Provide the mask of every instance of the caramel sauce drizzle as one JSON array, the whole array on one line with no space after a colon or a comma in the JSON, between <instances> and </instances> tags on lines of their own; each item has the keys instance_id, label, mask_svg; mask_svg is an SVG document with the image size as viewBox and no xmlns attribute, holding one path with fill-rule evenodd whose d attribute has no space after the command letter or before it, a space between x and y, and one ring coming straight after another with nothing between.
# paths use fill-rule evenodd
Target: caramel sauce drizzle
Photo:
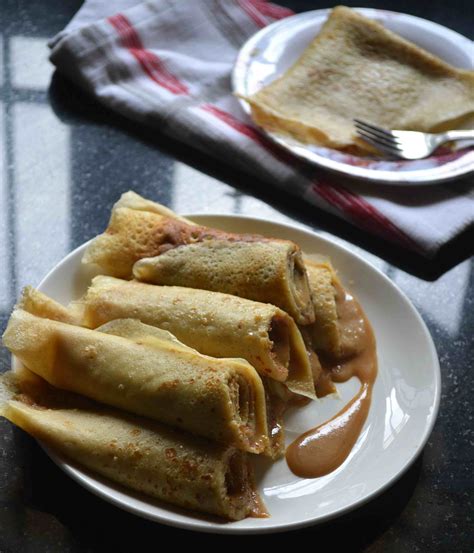
<instances>
[{"instance_id":1,"label":"caramel sauce drizzle","mask_svg":"<svg viewBox=\"0 0 474 553\"><path fill-rule=\"evenodd\" d=\"M286 452L287 463L291 471L298 476L305 478L313 478L325 475L333 471L343 463L350 453L358 438L366 420L370 407L373 387L377 374L376 342L372 328L357 300L344 290L340 285L336 284L336 299L341 339L340 356L321 358L323 369L317 385L317 393L319 397L334 391L334 382L342 383L354 376L360 380L361 385L357 394L334 417L315 428L304 433L291 443Z\"/></svg>"}]
</instances>

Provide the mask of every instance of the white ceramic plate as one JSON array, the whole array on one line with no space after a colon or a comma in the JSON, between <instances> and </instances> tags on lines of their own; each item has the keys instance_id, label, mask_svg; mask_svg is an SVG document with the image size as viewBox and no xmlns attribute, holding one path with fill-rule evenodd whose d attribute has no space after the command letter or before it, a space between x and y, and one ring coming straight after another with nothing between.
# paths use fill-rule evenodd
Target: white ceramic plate
<instances>
[{"instance_id":1,"label":"white ceramic plate","mask_svg":"<svg viewBox=\"0 0 474 553\"><path fill-rule=\"evenodd\" d=\"M298 228L251 218L217 215L189 215L198 223L235 232L247 232L294 240L307 255L322 254L331 258L344 284L358 297L374 328L378 347L379 373L375 384L372 403L367 422L350 456L336 471L324 477L304 480L290 473L284 458L272 465L256 458L258 488L271 515L268 519L248 519L229 523L187 512L130 492L67 462L45 448L50 457L68 474L86 488L106 500L137 515L165 524L202 531L224 533L260 533L280 531L314 524L337 516L363 503L389 486L409 465L421 451L435 422L440 398L440 370L434 345L425 324L406 296L384 275L361 258L328 239ZM62 303L66 303L81 296L89 284L91 275L80 263L86 243L70 254L51 271L39 285L39 289ZM288 443L304 431L332 417L357 391L359 382L355 379L338 386L341 398L328 397L306 406L285 421Z\"/></svg>"},{"instance_id":2,"label":"white ceramic plate","mask_svg":"<svg viewBox=\"0 0 474 553\"><path fill-rule=\"evenodd\" d=\"M400 184L433 184L452 179L474 171L474 149L466 141L458 143L454 151L446 150L423 160L411 161L394 161L354 156L331 149L308 145L274 133L268 133L262 129L270 139L299 157L326 168L353 177L381 183ZM282 74L295 62L320 30L331 10L326 9L302 13L274 23L258 32L246 42L240 51L234 67L232 83L234 93L245 96L250 96ZM387 28L457 67L468 69L474 69L473 42L463 36L443 26L414 16L383 10L356 8L358 12L381 23ZM239 100L243 108L250 115L249 105L244 100Z\"/></svg>"}]
</instances>

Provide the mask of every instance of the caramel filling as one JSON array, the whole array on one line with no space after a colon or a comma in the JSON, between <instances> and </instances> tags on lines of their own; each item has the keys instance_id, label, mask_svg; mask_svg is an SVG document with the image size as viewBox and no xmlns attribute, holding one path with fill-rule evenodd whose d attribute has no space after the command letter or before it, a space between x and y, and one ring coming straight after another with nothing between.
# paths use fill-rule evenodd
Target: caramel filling
<instances>
[{"instance_id":1,"label":"caramel filling","mask_svg":"<svg viewBox=\"0 0 474 553\"><path fill-rule=\"evenodd\" d=\"M240 498L248 493L248 479L247 462L244 454L239 451L235 451L231 456L228 462L228 466L225 475L225 480L226 494L231 498Z\"/></svg>"},{"instance_id":2,"label":"caramel filling","mask_svg":"<svg viewBox=\"0 0 474 553\"><path fill-rule=\"evenodd\" d=\"M233 404L235 416L239 424L249 427L249 429L253 430L255 417L254 410L253 399L251 396L250 388L247 383L243 378L237 376L231 378L229 385L232 403Z\"/></svg>"},{"instance_id":3,"label":"caramel filling","mask_svg":"<svg viewBox=\"0 0 474 553\"><path fill-rule=\"evenodd\" d=\"M276 314L272 319L268 335L271 342L272 342L271 351L271 355L277 364L287 370L290 362L290 343L288 326L285 320Z\"/></svg>"},{"instance_id":4,"label":"caramel filling","mask_svg":"<svg viewBox=\"0 0 474 553\"><path fill-rule=\"evenodd\" d=\"M253 476L253 472L250 466L248 457L245 453L235 450L230 456L225 474L225 491L227 498L237 511L245 507L247 516L259 518L265 518L269 516L264 504L256 490Z\"/></svg>"},{"instance_id":5,"label":"caramel filling","mask_svg":"<svg viewBox=\"0 0 474 553\"><path fill-rule=\"evenodd\" d=\"M271 242L271 240L259 235L230 233L221 230L195 225L192 226L177 219L171 218L164 218L162 222L156 237L156 252L152 255L161 255L167 251L181 246L203 242L207 240L222 240L232 242Z\"/></svg>"}]
</instances>

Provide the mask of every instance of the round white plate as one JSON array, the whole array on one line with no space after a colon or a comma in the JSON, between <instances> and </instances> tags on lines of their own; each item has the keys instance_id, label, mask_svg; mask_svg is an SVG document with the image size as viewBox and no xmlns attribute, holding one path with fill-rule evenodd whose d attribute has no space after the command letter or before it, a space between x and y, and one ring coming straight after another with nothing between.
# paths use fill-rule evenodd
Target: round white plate
<instances>
[{"instance_id":1,"label":"round white plate","mask_svg":"<svg viewBox=\"0 0 474 553\"><path fill-rule=\"evenodd\" d=\"M454 151L448 149L426 159L413 161L392 161L351 155L335 150L302 143L294 139L262 130L270 139L299 157L326 168L353 177L381 183L398 184L433 184L452 179L474 171L474 148L465 141L459 143ZM269 25L250 38L241 49L235 64L232 77L233 92L243 96L250 96L282 74L295 62L321 29L331 10L325 9L307 12L295 15ZM441 25L410 15L383 10L355 8L361 14L382 23L385 27L459 68L474 69L473 43L465 37ZM247 102L240 100L243 109L250 115L250 108Z\"/></svg>"},{"instance_id":2,"label":"round white plate","mask_svg":"<svg viewBox=\"0 0 474 553\"><path fill-rule=\"evenodd\" d=\"M47 449L47 453L64 471L90 491L124 509L143 517L165 524L202 531L224 533L260 533L280 531L314 524L337 516L362 504L391 484L418 455L426 442L436 418L440 395L440 370L435 348L425 324L406 296L384 275L361 258L328 239L298 228L253 218L218 215L189 215L197 223L235 232L247 232L294 240L307 255L322 254L330 257L344 284L358 297L375 330L378 351L379 373L375 384L370 412L362 433L347 460L334 473L315 479L302 479L291 473L284 458L273 464L255 458L258 488L271 516L267 519L248 518L238 522L225 522L187 512L130 492L66 461ZM37 288L64 304L83 295L92 275L80 264L86 243L71 253L46 276ZM338 386L341 398L329 397L313 402L286 419L286 430L288 443L304 431L332 417L357 391L359 382L355 379Z\"/></svg>"}]
</instances>

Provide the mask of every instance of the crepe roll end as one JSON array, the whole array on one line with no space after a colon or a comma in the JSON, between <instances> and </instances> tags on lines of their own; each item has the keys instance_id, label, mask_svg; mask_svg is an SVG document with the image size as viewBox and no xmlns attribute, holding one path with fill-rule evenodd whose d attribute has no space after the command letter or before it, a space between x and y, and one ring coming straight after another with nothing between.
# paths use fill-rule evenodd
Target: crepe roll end
<instances>
[{"instance_id":1,"label":"crepe roll end","mask_svg":"<svg viewBox=\"0 0 474 553\"><path fill-rule=\"evenodd\" d=\"M227 468L224 477L225 502L228 506L228 517L238 520L248 516L261 518L269 516L266 509L255 488L253 471L250 463L248 455L241 451L234 449L229 449L227 456L226 463Z\"/></svg>"},{"instance_id":2,"label":"crepe roll end","mask_svg":"<svg viewBox=\"0 0 474 553\"><path fill-rule=\"evenodd\" d=\"M285 381L288 375L288 369L290 362L290 335L287 315L283 313L278 313L272 317L268 332L268 337L271 343L270 355L274 364L272 372L272 377L279 381Z\"/></svg>"},{"instance_id":3,"label":"crepe roll end","mask_svg":"<svg viewBox=\"0 0 474 553\"><path fill-rule=\"evenodd\" d=\"M155 274L157 271L157 257L152 258L144 258L137 261L133 266L132 272L135 279L141 282L154 282Z\"/></svg>"},{"instance_id":4,"label":"crepe roll end","mask_svg":"<svg viewBox=\"0 0 474 553\"><path fill-rule=\"evenodd\" d=\"M30 286L26 286L22 292L21 298L16 307L36 316L75 325L81 325L83 316L81 307L77 304L70 307L66 307L51 298L38 290Z\"/></svg>"},{"instance_id":5,"label":"crepe roll end","mask_svg":"<svg viewBox=\"0 0 474 553\"><path fill-rule=\"evenodd\" d=\"M175 213L170 209L165 206L153 201L144 198L138 194L132 191L127 192L122 194L119 200L113 205L113 211L123 207L139 211L144 211L154 213L164 217L177 219L178 220L184 222L189 225L195 226L195 224L190 220L180 216Z\"/></svg>"},{"instance_id":6,"label":"crepe roll end","mask_svg":"<svg viewBox=\"0 0 474 553\"><path fill-rule=\"evenodd\" d=\"M247 425L254 419L254 407L249 386L243 378L239 376L231 376L229 383L229 387L232 401L237 420L242 424Z\"/></svg>"},{"instance_id":7,"label":"crepe roll end","mask_svg":"<svg viewBox=\"0 0 474 553\"><path fill-rule=\"evenodd\" d=\"M225 447L169 429L141 418L131 417L118 411L77 408L76 402L67 403L66 409L47 402L36 403L35 398L26 393L19 393L15 379L15 390L9 391L7 379L3 376L0 380L0 392L6 388L5 401L0 402L0 415L50 447L58 454L132 490L184 507L225 517L230 520L240 520L248 516L265 516L265 510L255 489L252 469L247 454L232 447Z\"/></svg>"},{"instance_id":8,"label":"crepe roll end","mask_svg":"<svg viewBox=\"0 0 474 553\"><path fill-rule=\"evenodd\" d=\"M235 449L229 456L227 469L225 475L225 487L226 493L229 498L239 498L247 487L247 466L245 454Z\"/></svg>"},{"instance_id":9,"label":"crepe roll end","mask_svg":"<svg viewBox=\"0 0 474 553\"><path fill-rule=\"evenodd\" d=\"M336 356L340 354L340 342L341 338L338 320L338 309L337 305L338 293L343 295L342 286L329 260L325 259L311 260L307 259L306 263L315 314L315 321L313 325L308 326L308 336L313 349L317 351Z\"/></svg>"},{"instance_id":10,"label":"crepe roll end","mask_svg":"<svg viewBox=\"0 0 474 553\"><path fill-rule=\"evenodd\" d=\"M242 446L253 452L258 453L263 449L258 438L257 432L255 402L251 388L245 379L239 375L234 375L230 377L228 385L234 414L234 419L238 427L240 436L242 442Z\"/></svg>"},{"instance_id":11,"label":"crepe roll end","mask_svg":"<svg viewBox=\"0 0 474 553\"><path fill-rule=\"evenodd\" d=\"M286 385L290 391L296 394L304 396L310 399L316 399L314 369L314 364L320 364L316 354L308 349L302 334L294 321L290 318L289 322L290 360Z\"/></svg>"},{"instance_id":12,"label":"crepe roll end","mask_svg":"<svg viewBox=\"0 0 474 553\"><path fill-rule=\"evenodd\" d=\"M297 323L305 325L314 322L314 309L312 304L310 287L308 277L300 249L294 249L290 254L288 260L288 279L292 303L294 304L294 308L291 313L294 317Z\"/></svg>"},{"instance_id":13,"label":"crepe roll end","mask_svg":"<svg viewBox=\"0 0 474 553\"><path fill-rule=\"evenodd\" d=\"M245 370L242 366L240 370L236 371L229 377L228 384L230 395L230 400L232 407L234 426L236 433L236 444L239 448L252 453L262 453L268 445L268 432L266 416L266 412L265 393L261 379L252 367L248 366L249 371Z\"/></svg>"}]
</instances>

